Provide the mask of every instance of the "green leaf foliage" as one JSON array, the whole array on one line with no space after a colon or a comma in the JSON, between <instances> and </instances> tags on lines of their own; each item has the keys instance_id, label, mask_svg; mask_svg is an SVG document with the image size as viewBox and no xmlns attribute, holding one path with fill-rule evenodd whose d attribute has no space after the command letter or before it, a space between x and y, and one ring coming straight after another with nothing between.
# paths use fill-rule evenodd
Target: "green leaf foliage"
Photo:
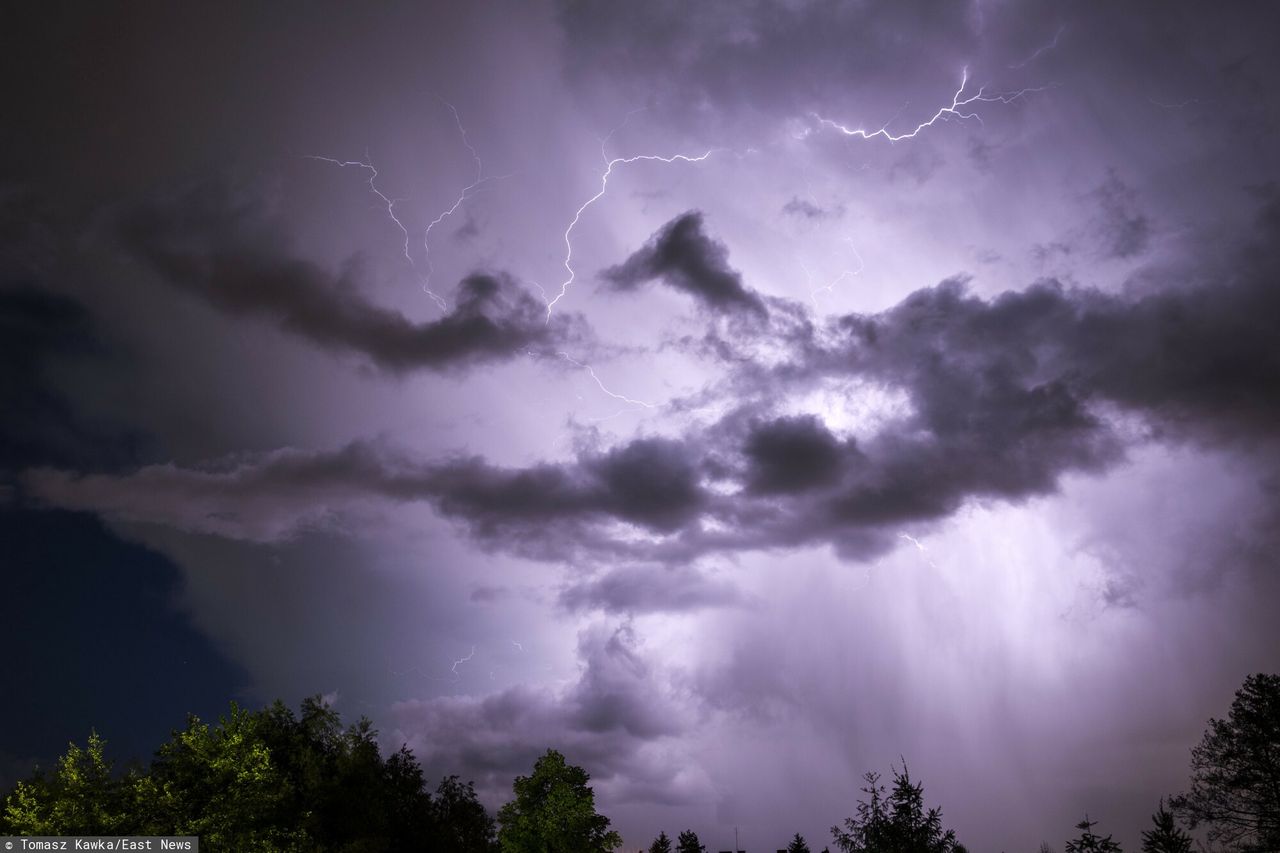
<instances>
[{"instance_id":1,"label":"green leaf foliage","mask_svg":"<svg viewBox=\"0 0 1280 853\"><path fill-rule=\"evenodd\" d=\"M568 764L562 754L550 749L535 764L532 776L516 778L513 786L515 798L498 811L499 837L502 853L606 853L622 845L620 836L609 828L609 818L596 813L593 790L588 786L589 776L582 768Z\"/></svg>"},{"instance_id":2,"label":"green leaf foliage","mask_svg":"<svg viewBox=\"0 0 1280 853\"><path fill-rule=\"evenodd\" d=\"M280 702L255 713L232 704L229 713L212 726L193 716L158 749L149 769L114 776L104 754L104 742L94 733L84 750L72 744L51 778L39 774L20 784L5 798L0 834L196 835L208 851L395 853L402 851L439 851L443 853L497 853L495 824L477 800L472 786L450 776L441 782L434 798L425 788L422 770L406 748L383 760L368 719L343 729L338 715L318 698L305 700L298 716Z\"/></svg>"}]
</instances>

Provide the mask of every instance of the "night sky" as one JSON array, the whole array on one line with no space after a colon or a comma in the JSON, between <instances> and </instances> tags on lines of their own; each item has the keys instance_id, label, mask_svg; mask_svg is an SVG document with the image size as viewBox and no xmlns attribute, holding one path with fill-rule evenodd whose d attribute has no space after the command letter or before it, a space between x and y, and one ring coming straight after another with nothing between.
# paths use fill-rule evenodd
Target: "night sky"
<instances>
[{"instance_id":1,"label":"night sky","mask_svg":"<svg viewBox=\"0 0 1280 853\"><path fill-rule=\"evenodd\" d=\"M1249 672L1280 670L1280 57L1275 4L1182 2L507 2L445 4L37 4L5 11L0 139L0 782L7 786L97 727L118 759L144 758L186 715L324 693L347 720L369 715L389 750L407 742L431 774L460 773L495 807L549 746L590 771L599 802L631 847L693 827L711 848L775 849L800 830L818 850L854 808L862 773L905 762L971 850L1027 850L1064 841L1085 811L1130 846L1160 799L1186 787L1190 748Z\"/></svg>"}]
</instances>

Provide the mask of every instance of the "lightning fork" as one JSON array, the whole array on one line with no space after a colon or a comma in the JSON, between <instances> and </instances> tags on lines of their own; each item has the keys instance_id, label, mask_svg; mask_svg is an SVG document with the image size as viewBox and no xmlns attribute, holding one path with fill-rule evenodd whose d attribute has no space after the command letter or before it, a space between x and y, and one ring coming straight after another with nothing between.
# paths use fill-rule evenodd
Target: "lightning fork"
<instances>
[{"instance_id":1,"label":"lightning fork","mask_svg":"<svg viewBox=\"0 0 1280 853\"><path fill-rule=\"evenodd\" d=\"M398 200L388 196L379 189L376 182L379 174L366 150L365 160L343 160L317 155L304 155L309 159L335 164L342 168L357 167L369 171L368 184L372 193L376 195L385 205L389 217L402 233L404 238L402 254L412 269L417 273L417 266L410 253L410 232L395 213L395 206ZM429 289L428 283L424 280L423 287L424 291L436 304L442 312L447 312L448 306L444 299Z\"/></svg>"},{"instance_id":2,"label":"lightning fork","mask_svg":"<svg viewBox=\"0 0 1280 853\"><path fill-rule=\"evenodd\" d=\"M608 141L619 128L615 128L608 136L601 140L601 155L605 162L605 169L601 176L600 189L578 208L564 233L566 252L563 264L567 274L556 296L548 302L546 318L549 324L554 307L566 294L576 278L576 272L572 265L572 234L587 209L607 193L609 179L615 167L642 161L670 164L678 162L693 163L704 161L714 153L713 148L698 156L679 154L669 156L653 155L636 155L629 157L609 158L605 149ZM627 117L634 113L640 110L633 110Z\"/></svg>"},{"instance_id":3,"label":"lightning fork","mask_svg":"<svg viewBox=\"0 0 1280 853\"><path fill-rule=\"evenodd\" d=\"M486 183L508 177L510 175L492 176L483 176L483 163L478 153L470 141L457 109L452 103L437 95L436 97L451 111L463 143L469 152L475 165L474 179L462 189L452 205L436 216L425 228L422 239L423 251L423 260L426 270L423 288L430 295L429 287L433 273L433 266L430 260L430 235L434 228L453 215L471 195Z\"/></svg>"},{"instance_id":4,"label":"lightning fork","mask_svg":"<svg viewBox=\"0 0 1280 853\"><path fill-rule=\"evenodd\" d=\"M984 86L966 98L965 93L968 85L968 70L966 66L962 73L961 85L954 94L950 104L941 108L931 117L908 132L896 135L888 131L887 124L876 130L870 131L860 128L851 128L833 120L814 114L820 125L835 129L847 136L868 139L882 137L892 143L916 137L922 131L940 121L975 119L981 124L981 116L964 109L978 103L1011 103L1026 94L1043 90L1050 87L1025 88L1012 92L987 94Z\"/></svg>"}]
</instances>

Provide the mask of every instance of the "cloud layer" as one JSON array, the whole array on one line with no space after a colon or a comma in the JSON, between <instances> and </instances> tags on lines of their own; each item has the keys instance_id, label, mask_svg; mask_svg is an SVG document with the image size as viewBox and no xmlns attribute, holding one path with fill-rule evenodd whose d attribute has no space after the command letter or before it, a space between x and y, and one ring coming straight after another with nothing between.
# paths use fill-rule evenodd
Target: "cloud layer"
<instances>
[{"instance_id":1,"label":"cloud layer","mask_svg":"<svg viewBox=\"0 0 1280 853\"><path fill-rule=\"evenodd\" d=\"M373 305L360 293L354 267L337 277L309 262L290 256L254 205L216 186L200 188L172 203L144 205L123 215L119 230L123 246L154 271L162 282L194 294L230 316L256 316L325 350L360 355L385 372L457 370L483 363L506 361L531 351L546 355L572 342L582 329L572 315L547 316L545 306L507 275L495 273L474 273L461 281L452 308L438 320L414 322L398 312Z\"/></svg>"}]
</instances>

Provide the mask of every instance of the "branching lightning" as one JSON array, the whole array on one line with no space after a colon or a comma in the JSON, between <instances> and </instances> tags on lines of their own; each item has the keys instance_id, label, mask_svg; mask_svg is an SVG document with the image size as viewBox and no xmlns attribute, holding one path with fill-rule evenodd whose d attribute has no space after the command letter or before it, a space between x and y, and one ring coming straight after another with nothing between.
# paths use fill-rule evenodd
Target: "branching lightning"
<instances>
[{"instance_id":1,"label":"branching lightning","mask_svg":"<svg viewBox=\"0 0 1280 853\"><path fill-rule=\"evenodd\" d=\"M1028 93L1040 91L1048 87L1025 88L1012 92L988 94L983 86L976 93L966 96L965 92L968 85L968 68L964 67L960 86L954 94L950 104L941 108L931 117L908 132L893 135L888 129L888 123L876 130L853 128L815 114L815 118L821 126L833 128L845 135L868 140L879 136L892 143L916 137L920 133L940 121L976 119L981 125L981 117L975 112L964 109L979 103L1012 103Z\"/></svg>"},{"instance_id":2,"label":"branching lightning","mask_svg":"<svg viewBox=\"0 0 1280 853\"><path fill-rule=\"evenodd\" d=\"M452 113L463 144L470 153L475 166L474 178L470 184L463 188L451 206L440 213L427 225L423 233L423 261L426 268L423 288L430 295L429 287L433 273L433 267L430 260L430 236L433 229L455 213L472 194L485 184L508 176L496 176L484 177L483 172L483 163L477 151L471 143L456 107L444 98L438 98Z\"/></svg>"},{"instance_id":3,"label":"branching lightning","mask_svg":"<svg viewBox=\"0 0 1280 853\"><path fill-rule=\"evenodd\" d=\"M370 172L368 183L371 192L385 204L388 216L401 232L404 238L402 253L410 267L417 273L417 265L412 256L410 249L410 233L405 225L395 213L395 204L402 199L391 198L378 188L376 182L379 174L366 150L365 160L343 160L317 155L306 155L307 159L331 163L343 168L350 167L357 167ZM424 291L436 304L443 313L449 308L444 299L430 290L424 280Z\"/></svg>"},{"instance_id":4,"label":"branching lightning","mask_svg":"<svg viewBox=\"0 0 1280 853\"><path fill-rule=\"evenodd\" d=\"M317 155L306 155L308 159L331 163L343 167L358 167L369 172L368 184L370 189L386 207L388 216L403 235L402 255L420 279L423 291L431 298L442 312L448 312L448 302L430 288L433 271L430 255L429 237L433 229L455 213L470 196L488 182L509 176L484 176L482 160L474 147L470 142L457 110L452 103L440 98L452 113L463 144L470 153L475 165L475 174L472 182L462 189L453 204L430 221L423 232L423 264L426 270L420 272L410 250L411 236L409 230L396 213L395 205L403 200L387 196L377 185L379 173L367 151L364 160L345 160Z\"/></svg>"},{"instance_id":5,"label":"branching lightning","mask_svg":"<svg viewBox=\"0 0 1280 853\"><path fill-rule=\"evenodd\" d=\"M833 293L836 286L846 279L851 279L861 274L865 268L865 262L855 246L851 237L846 237L842 240L847 244L857 261L857 267L853 269L845 269L824 285L815 285L813 273L804 262L800 260L800 266L804 270L810 288L809 297L812 304L817 309L817 297L819 293Z\"/></svg>"},{"instance_id":6,"label":"branching lightning","mask_svg":"<svg viewBox=\"0 0 1280 853\"><path fill-rule=\"evenodd\" d=\"M379 189L376 183L379 174L367 152L364 160L346 161L319 155L305 155L309 159L331 163L343 167L358 167L370 173L368 184L371 191L385 204L388 216L404 235L403 256L413 270L417 273L417 266L410 251L410 234L407 228L395 213L395 204L401 200L389 197ZM444 299L432 291L424 278L423 283L423 290L436 304L442 312L447 312L448 306Z\"/></svg>"},{"instance_id":7,"label":"branching lightning","mask_svg":"<svg viewBox=\"0 0 1280 853\"><path fill-rule=\"evenodd\" d=\"M695 156L679 154L669 156L653 155L636 155L629 157L609 158L605 148L616 129L601 141L601 155L605 162L605 169L601 176L600 189L578 208L564 233L564 240L566 251L563 263L567 276L561 284L559 293L547 303L547 320L549 324L554 307L566 294L576 278L576 272L572 265L573 248L572 243L572 234L587 209L607 193L609 179L615 167L642 161L670 164L678 162L693 163L704 161L714 153L714 149L709 149L701 155Z\"/></svg>"},{"instance_id":8,"label":"branching lightning","mask_svg":"<svg viewBox=\"0 0 1280 853\"><path fill-rule=\"evenodd\" d=\"M654 404L645 401L632 398L615 392L609 389L597 375L592 367L573 358L565 352L557 352L558 356L574 366L586 371L603 393L610 397L635 407L650 409L656 408Z\"/></svg>"}]
</instances>

